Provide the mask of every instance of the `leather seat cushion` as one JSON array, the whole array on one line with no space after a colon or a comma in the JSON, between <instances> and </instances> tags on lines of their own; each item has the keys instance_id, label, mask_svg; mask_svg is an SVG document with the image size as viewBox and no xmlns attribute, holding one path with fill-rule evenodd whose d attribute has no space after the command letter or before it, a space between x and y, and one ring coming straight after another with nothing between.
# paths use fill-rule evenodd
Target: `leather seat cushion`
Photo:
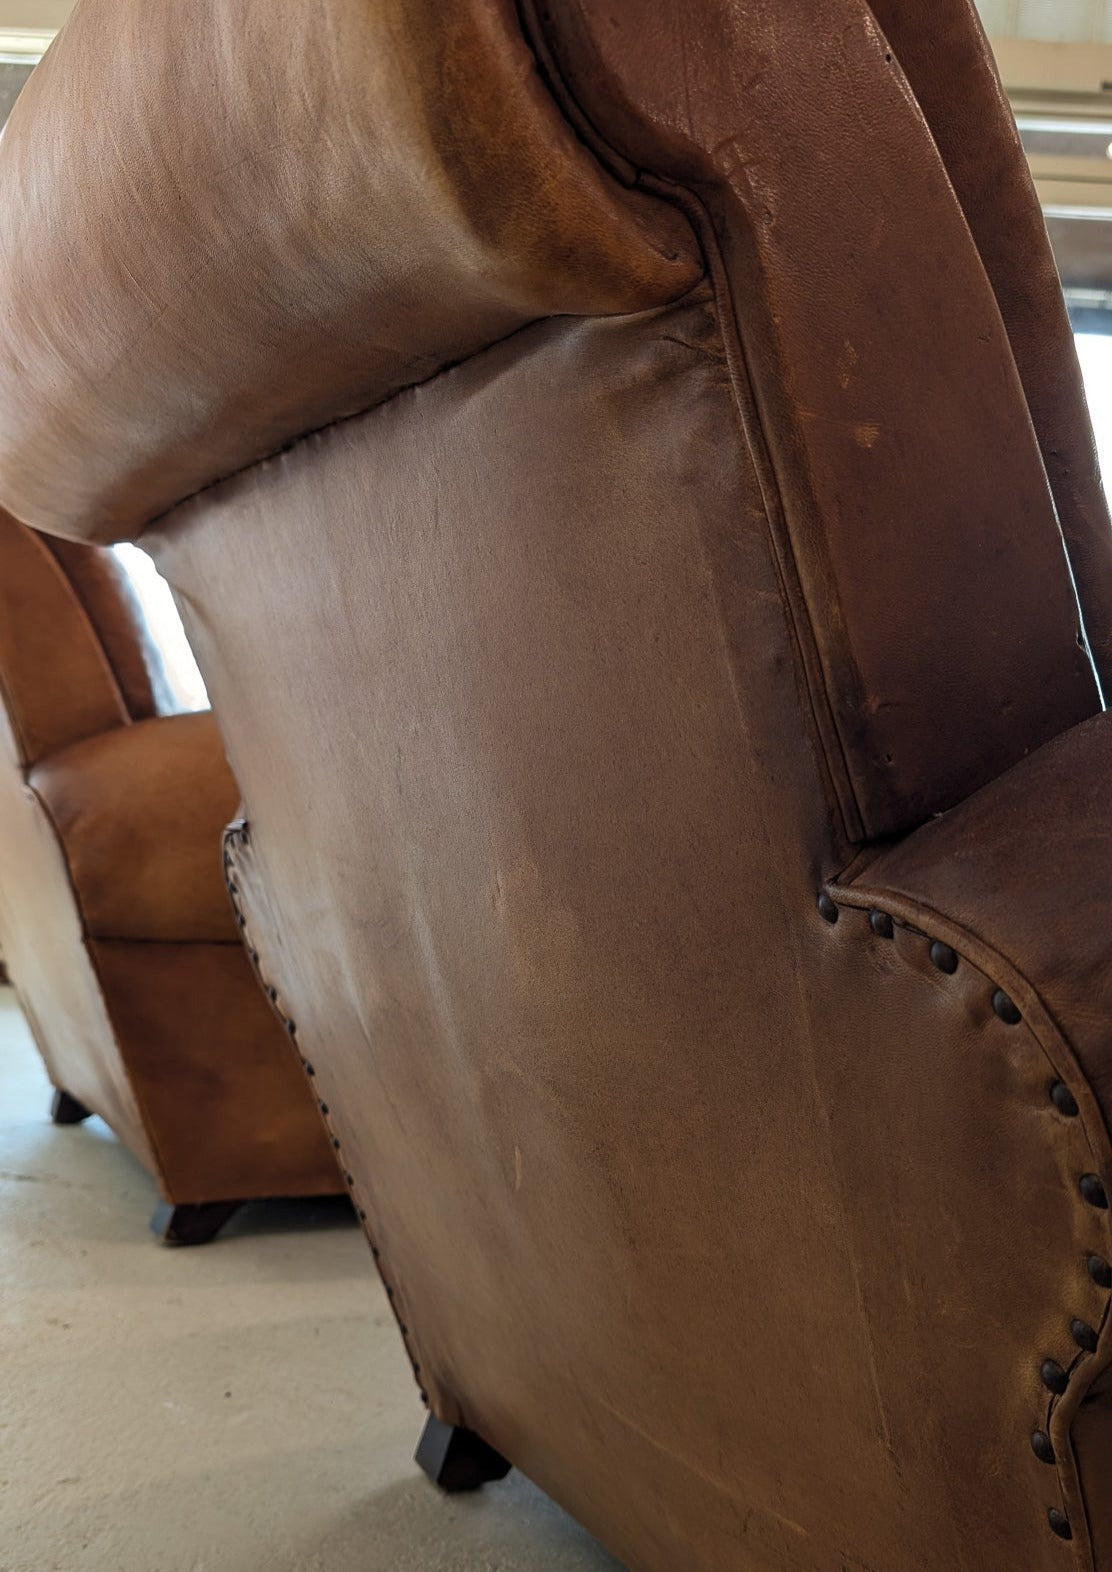
<instances>
[{"instance_id":1,"label":"leather seat cushion","mask_svg":"<svg viewBox=\"0 0 1112 1572\"><path fill-rule=\"evenodd\" d=\"M41 800L61 841L87 933L93 937L178 941L238 941L238 932L222 876L222 830L237 809L238 793L211 713L150 719L88 738L55 754L29 773L28 784Z\"/></svg>"}]
</instances>

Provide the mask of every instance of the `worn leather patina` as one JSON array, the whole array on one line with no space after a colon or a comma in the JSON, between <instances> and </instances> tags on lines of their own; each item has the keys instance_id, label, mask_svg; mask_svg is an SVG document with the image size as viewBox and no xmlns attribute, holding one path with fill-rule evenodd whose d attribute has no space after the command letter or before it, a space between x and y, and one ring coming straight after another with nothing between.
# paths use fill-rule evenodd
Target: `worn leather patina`
<instances>
[{"instance_id":1,"label":"worn leather patina","mask_svg":"<svg viewBox=\"0 0 1112 1572\"><path fill-rule=\"evenodd\" d=\"M1110 540L1075 356L1034 194L972 4L875 0L468 0L449 6L337 0L311 10L271 0L205 0L188 11L85 0L19 103L1 148L0 499L34 526L88 540L140 535L175 588L243 796L245 821L227 834L227 872L251 951L323 1104L427 1402L530 1474L638 1572L1110 1572L1109 1215L1112 1018L1108 727L1100 694L1112 647Z\"/></svg>"}]
</instances>

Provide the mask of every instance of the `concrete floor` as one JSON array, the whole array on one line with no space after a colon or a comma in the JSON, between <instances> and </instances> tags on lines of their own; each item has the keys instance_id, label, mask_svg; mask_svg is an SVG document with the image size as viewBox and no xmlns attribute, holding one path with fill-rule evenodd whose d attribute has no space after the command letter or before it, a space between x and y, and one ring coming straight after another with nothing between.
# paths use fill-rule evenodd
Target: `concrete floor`
<instances>
[{"instance_id":1,"label":"concrete floor","mask_svg":"<svg viewBox=\"0 0 1112 1572\"><path fill-rule=\"evenodd\" d=\"M10 990L0 988L0 1572L621 1572L587 1535L518 1475L471 1498L443 1499L410 1461L424 1414L362 1237L343 1208L327 1203L261 1205L247 1209L213 1246L175 1251L158 1247L145 1224L157 1198L152 1183L99 1121L59 1130L48 1121L49 1088Z\"/></svg>"}]
</instances>

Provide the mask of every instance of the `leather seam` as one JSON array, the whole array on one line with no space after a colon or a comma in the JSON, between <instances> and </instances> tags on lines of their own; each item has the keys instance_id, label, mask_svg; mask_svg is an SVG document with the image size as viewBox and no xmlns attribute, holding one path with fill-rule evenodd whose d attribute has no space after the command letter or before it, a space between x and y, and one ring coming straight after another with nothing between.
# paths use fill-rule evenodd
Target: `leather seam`
<instances>
[{"instance_id":1,"label":"leather seam","mask_svg":"<svg viewBox=\"0 0 1112 1572\"><path fill-rule=\"evenodd\" d=\"M444 362L426 376L405 384L364 406L297 433L262 455L209 481L159 510L130 538L137 539L149 529L174 521L172 516L209 493L255 471L297 449L314 438L323 436L336 429L367 418L409 394L431 385L452 372L479 359L543 322L555 320L554 316L532 317L509 332L456 359Z\"/></svg>"},{"instance_id":2,"label":"leather seam","mask_svg":"<svg viewBox=\"0 0 1112 1572\"><path fill-rule=\"evenodd\" d=\"M567 124L612 176L622 182L625 170L633 173L633 186L672 205L688 219L704 257L715 300L718 331L723 343L740 434L752 461L764 504L767 524L787 617L827 780L840 815L845 837L858 844L866 839L864 816L834 707L786 519L787 512L751 377L714 223L694 188L662 178L632 164L599 130L576 97L553 58L535 0L516 0L523 32L534 55L543 68L543 77Z\"/></svg>"},{"instance_id":3,"label":"leather seam","mask_svg":"<svg viewBox=\"0 0 1112 1572\"><path fill-rule=\"evenodd\" d=\"M296 1023L283 1008L279 989L268 981L263 970L259 953L250 936L247 916L243 909L237 879L236 848L250 846L250 828L247 820L239 819L226 826L223 838L223 863L225 884L248 958L277 1018L288 1036L306 1076L312 1081L316 1073L314 1065L301 1051ZM330 1117L330 1111L311 1084L310 1089L329 1138L345 1184L350 1194L406 1349L423 1405L430 1406L420 1359L410 1329L401 1313L396 1288L387 1276L380 1249L372 1235L368 1212L359 1197L357 1182L345 1162L341 1143Z\"/></svg>"},{"instance_id":4,"label":"leather seam","mask_svg":"<svg viewBox=\"0 0 1112 1572\"><path fill-rule=\"evenodd\" d=\"M836 907L868 914L881 913L905 930L946 944L985 978L987 985L1005 994L1005 1001L1021 1000L1034 1008L1020 1008L1017 1021L1057 1081L1062 1081L1079 1105L1078 1121L1095 1173L1112 1176L1112 1142L1097 1098L1064 1030L1045 1005L1037 988L1018 968L978 934L931 907L882 888L845 887L835 880L823 887L822 895ZM1081 1504L1083 1519L1080 1526L1072 1514L1063 1513L1075 1551L1085 1557L1085 1572L1093 1572L1094 1564L1089 1514L1072 1441L1072 1422L1087 1392L1112 1362L1112 1293L1102 1287L1105 1298L1097 1334L1097 1351L1079 1350L1068 1366L1065 1392L1050 1395L1043 1411L1048 1437L1058 1418L1069 1455L1055 1447L1054 1465L1063 1506L1072 1498ZM1112 1213L1106 1212L1103 1228L1109 1256L1105 1265L1112 1265ZM1053 1039L1055 1052L1046 1039Z\"/></svg>"}]
</instances>

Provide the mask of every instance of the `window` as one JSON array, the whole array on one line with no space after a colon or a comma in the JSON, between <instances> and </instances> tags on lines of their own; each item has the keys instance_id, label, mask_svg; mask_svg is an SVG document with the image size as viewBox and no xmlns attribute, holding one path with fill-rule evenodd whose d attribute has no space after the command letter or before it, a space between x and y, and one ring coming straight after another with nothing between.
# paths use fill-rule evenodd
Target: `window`
<instances>
[{"instance_id":1,"label":"window","mask_svg":"<svg viewBox=\"0 0 1112 1572\"><path fill-rule=\"evenodd\" d=\"M132 545L120 545L114 548L127 573L142 607L151 635L162 656L168 683L175 700L182 710L197 711L209 708L208 696L169 587L157 572L153 562L145 552Z\"/></svg>"}]
</instances>

